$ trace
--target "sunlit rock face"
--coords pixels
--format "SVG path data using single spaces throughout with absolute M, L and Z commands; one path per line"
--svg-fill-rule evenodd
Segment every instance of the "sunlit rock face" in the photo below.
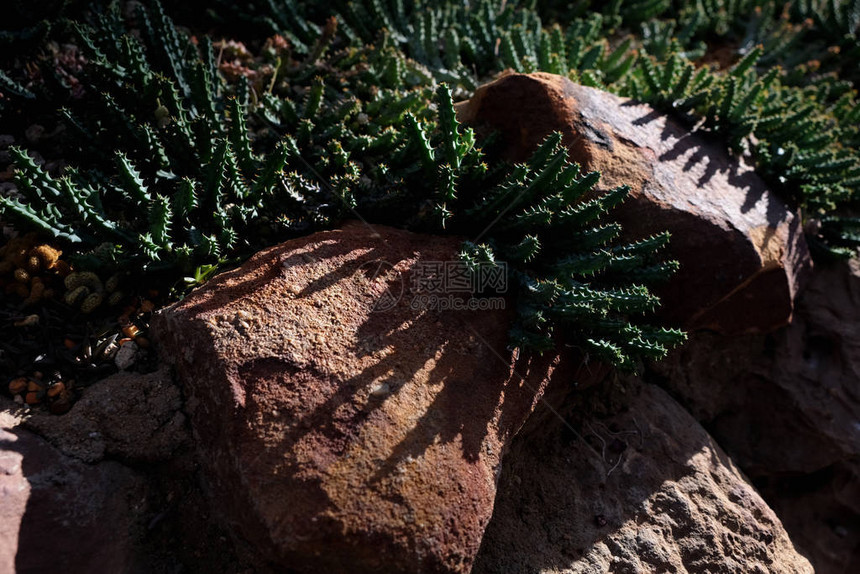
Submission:
M 603 189 L 627 184 L 631 189 L 629 199 L 610 214 L 622 224 L 627 238 L 638 239 L 667 230 L 673 233 L 669 251 L 681 264 L 680 271 L 658 292 L 663 298 L 662 318 L 690 329 L 706 329 L 729 333 L 770 331 L 791 321 L 795 298 L 808 276 L 811 264 L 799 216 L 770 191 L 750 167 L 727 154 L 724 142 L 694 133 L 650 106 L 576 84 L 561 76 L 537 73 L 507 75 L 478 89 L 472 99 L 457 105 L 458 118 L 476 129 L 479 134 L 500 133 L 502 156 L 512 161 L 523 161 L 550 132 L 560 132 L 572 158 L 587 170 L 600 170 Z
M 550 355 L 534 362 L 514 361 L 506 348 L 511 309 L 442 311 L 420 307 L 421 279 L 436 262 L 455 261 L 462 239 L 422 236 L 394 229 L 353 223 L 343 228 L 294 240 L 259 253 L 238 269 L 218 277 L 157 317 L 153 326 L 162 353 L 173 361 L 185 390 L 198 448 L 215 506 L 238 535 L 257 546 L 267 561 L 302 571 L 469 572 L 493 507 L 501 459 L 509 442 L 534 407 L 556 362 Z

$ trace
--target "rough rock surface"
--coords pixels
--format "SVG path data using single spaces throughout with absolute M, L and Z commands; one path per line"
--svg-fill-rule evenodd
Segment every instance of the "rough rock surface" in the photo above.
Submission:
M 302 571 L 468 572 L 491 514 L 502 453 L 535 404 L 553 364 L 516 364 L 525 381 L 514 375 L 506 350 L 509 311 L 438 312 L 411 308 L 417 294 L 412 279 L 428 269 L 423 263 L 453 260 L 461 242 L 458 238 L 435 238 L 354 223 L 337 230 L 297 239 L 261 252 L 238 269 L 220 276 L 155 317 L 152 327 L 162 354 L 174 360 L 185 390 L 200 456 L 206 467 L 210 488 L 227 520 L 271 562 Z
M 44 437 L 63 453 L 91 463 L 100 461 L 107 455 L 126 461 L 150 462 L 168 459 L 189 437 L 186 429 L 179 388 L 173 382 L 167 367 L 162 366 L 159 370 L 149 373 L 120 372 L 89 386 L 70 412 L 62 416 L 37 411 L 25 419 L 23 425 Z
M 561 132 L 573 158 L 588 170 L 602 171 L 602 186 L 631 185 L 630 199 L 612 214 L 622 223 L 629 237 L 642 237 L 668 229 L 672 232 L 671 254 L 681 262 L 681 270 L 662 291 L 665 318 L 692 329 L 705 328 L 724 332 L 767 331 L 786 324 L 791 318 L 794 299 L 811 266 L 799 218 L 770 192 L 750 168 L 732 159 L 721 144 L 695 134 L 647 106 L 572 82 L 560 76 L 538 73 L 508 75 L 478 89 L 471 100 L 458 105 L 458 118 L 482 131 L 500 130 L 506 146 L 502 153 L 509 159 L 521 162 L 552 130 Z
M 798 546 L 807 553 L 819 573 L 832 574 L 860 571 L 860 421 L 860 262 L 856 260 L 816 268 L 807 288 L 798 300 L 796 317 L 791 325 L 769 336 L 721 337 L 714 334 L 696 334 L 685 346 L 672 353 L 667 361 L 652 366 L 658 378 L 708 429 L 750 478 L 757 484 L 773 507 L 782 513 L 785 524 Z
M 494 513 L 472 574 L 574 573 L 578 574 L 660 572 L 759 573 L 763 574 L 812 573 L 808 561 L 796 552 L 779 520 L 712 439 L 673 399 L 658 387 L 633 380 L 614 390 L 620 396 L 608 402 L 605 413 L 590 407 L 582 419 L 567 426 L 557 423 L 516 439 L 505 462 Z
M 20 426 L 20 419 L 14 414 L 19 409 L 4 399 L 0 405 L 0 572 L 8 573 L 89 572 L 136 572 L 135 551 L 141 512 L 146 490 L 145 482 L 138 474 L 116 462 L 105 461 L 97 465 L 90 465 L 64 455 L 41 438 Z

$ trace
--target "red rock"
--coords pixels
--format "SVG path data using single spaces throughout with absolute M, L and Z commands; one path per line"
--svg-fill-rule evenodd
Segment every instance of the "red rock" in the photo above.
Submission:
M 780 521 L 717 444 L 668 394 L 655 386 L 631 379 L 603 389 L 600 396 L 581 401 L 566 426 L 558 421 L 518 435 L 504 464 L 494 513 L 472 574 L 631 572 L 813 573 L 810 563 L 798 553 Z
M 62 454 L 38 436 L 22 428 L 13 413 L 14 407 L 4 400 L 0 412 L 0 572 L 21 574 L 62 572 L 77 573 L 102 572 L 133 572 L 139 563 L 135 557 L 137 538 L 146 486 L 140 475 L 116 462 L 106 461 L 96 465 L 90 465 Z
M 264 560 L 302 572 L 469 572 L 492 510 L 501 458 L 507 444 L 533 408 L 552 369 L 551 359 L 515 367 L 528 378 L 525 383 L 512 373 L 512 362 L 506 348 L 510 311 L 419 312 L 410 307 L 415 293 L 409 275 L 422 262 L 454 260 L 462 240 L 423 236 L 383 227 L 369 228 L 357 223 L 296 240 L 262 251 L 238 269 L 219 276 L 181 302 L 157 314 L 151 328 L 161 353 L 175 363 L 187 396 L 192 424 L 215 506 L 238 535 L 258 548 Z
M 660 291 L 665 320 L 693 329 L 711 329 L 729 333 L 772 330 L 791 321 L 794 299 L 811 265 L 799 217 L 770 191 L 750 168 L 727 155 L 724 144 L 693 133 L 646 105 L 574 83 L 560 76 L 539 73 L 508 75 L 479 88 L 472 99 L 457 106 L 458 118 L 484 134 L 498 129 L 504 142 L 502 156 L 513 161 L 523 161 L 551 131 L 560 131 L 572 158 L 588 170 L 600 170 L 605 189 L 624 184 L 631 186 L 630 198 L 612 214 L 624 227 L 627 237 L 638 238 L 669 229 L 673 233 L 669 253 L 681 263 L 681 271 Z

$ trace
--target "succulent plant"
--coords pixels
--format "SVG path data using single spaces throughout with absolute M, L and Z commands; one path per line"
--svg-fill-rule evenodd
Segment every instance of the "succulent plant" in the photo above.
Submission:
M 471 3 L 356 0 L 309 6 L 292 0 L 235 4 L 219 0 L 200 11 L 225 30 L 235 28 L 271 36 L 262 46 L 193 35 L 176 26 L 158 1 L 145 2 L 132 17 L 112 1 L 76 22 L 50 21 L 40 28 L 49 38 L 75 42 L 86 64 L 68 69 L 53 59 L 43 59 L 37 82 L 14 70 L 0 73 L 0 113 L 23 115 L 37 109 L 65 127 L 63 147 L 73 168 L 53 174 L 22 147 L 10 149 L 18 196 L 0 196 L 0 216 L 22 232 L 34 231 L 67 253 L 76 273 L 64 274 L 66 302 L 87 308 L 119 292 L 106 284 L 117 269 L 140 270 L 146 280 L 189 286 L 203 281 L 222 265 L 284 238 L 328 227 L 357 212 L 369 220 L 439 233 L 462 233 L 479 226 L 487 231 L 462 247 L 462 259 L 472 265 L 505 262 L 511 283 L 517 286 L 519 315 L 512 332 L 512 345 L 545 349 L 559 328 L 606 361 L 632 369 L 639 357 L 660 358 L 683 334 L 642 323 L 658 303 L 647 286 L 670 275 L 676 265 L 658 256 L 669 235 L 622 241 L 610 210 L 627 195 L 624 186 L 596 196 L 597 174 L 579 173 L 554 134 L 524 164 L 508 165 L 484 152 L 492 141 L 481 141 L 457 122 L 452 102 L 469 96 L 478 83 L 505 69 L 549 72 L 649 102 L 682 118 L 692 129 L 717 133 L 735 153 L 746 154 L 779 193 L 819 223 L 807 226 L 819 254 L 851 255 L 860 241 L 853 212 L 860 183 L 860 110 L 854 89 L 856 71 L 833 54 L 857 52 L 858 12 L 852 2 L 806 0 L 784 10 L 779 2 L 707 0 L 685 3 L 660 0 L 616 1 L 604 4 L 481 0 Z M 738 47 L 722 62 L 711 47 L 720 43 Z

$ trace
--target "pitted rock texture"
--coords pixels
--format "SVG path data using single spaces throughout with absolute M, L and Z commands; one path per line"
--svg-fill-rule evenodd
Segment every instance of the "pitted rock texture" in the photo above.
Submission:
M 725 337 L 705 333 L 693 335 L 687 345 L 672 352 L 666 361 L 651 366 L 655 381 L 660 381 L 712 434 L 753 481 L 781 516 L 794 541 L 810 558 L 819 574 L 841 574 L 860 570 L 860 402 L 860 262 L 853 260 L 816 267 L 808 286 L 798 299 L 796 317 L 791 325 L 768 336 Z
M 355 222 L 340 229 L 293 240 L 257 254 L 239 269 L 223 274 L 155 318 L 152 327 L 162 354 L 174 362 L 183 385 L 200 456 L 217 506 L 237 533 L 258 547 L 262 557 L 274 564 L 305 572 L 469 572 L 492 510 L 501 458 L 510 440 L 532 410 L 553 368 L 552 359 L 516 364 L 516 376 L 506 348 L 510 311 L 468 311 L 446 312 L 413 308 L 414 296 L 423 294 L 413 281 L 438 262 L 455 260 L 461 239 L 423 236 L 383 227 L 371 229 Z
M 143 476 L 116 462 L 108 461 L 93 466 L 64 455 L 38 436 L 22 427 L 18 407 L 3 398 L 0 402 L 0 572 L 17 574 L 61 572 L 77 573 L 100 572 L 143 572 L 136 557 L 147 486 Z
M 668 229 L 673 234 L 669 253 L 681 262 L 681 269 L 662 290 L 664 319 L 692 329 L 710 329 L 728 333 L 771 330 L 791 321 L 793 300 L 808 275 L 811 264 L 799 217 L 769 191 L 752 169 L 728 156 L 724 144 L 693 133 L 648 106 L 604 92 L 575 84 L 561 76 L 539 73 L 507 75 L 478 89 L 472 99 L 457 105 L 458 119 L 485 133 L 500 131 L 504 143 L 503 156 L 514 161 L 523 161 L 551 131 L 561 132 L 571 157 L 586 169 L 602 172 L 601 187 L 608 188 L 626 184 L 632 188 L 629 199 L 612 213 L 630 238 L 642 238 Z
M 42 436 L 63 453 L 90 463 L 97 462 L 109 456 L 128 462 L 151 462 L 167 460 L 190 438 L 183 412 L 179 387 L 174 384 L 168 368 L 164 366 L 150 373 L 119 372 L 87 387 L 82 397 L 66 415 L 59 416 L 37 411 L 23 421 L 24 426 Z
M 472 574 L 574 573 L 579 574 L 659 572 L 664 573 L 715 573 L 805 574 L 814 572 L 807 560 L 795 550 L 779 520 L 715 442 L 671 397 L 655 386 L 628 379 L 616 400 L 606 405 L 604 414 L 594 415 L 601 409 L 589 408 L 577 422 L 555 424 L 516 439 L 505 462 L 494 513 Z

